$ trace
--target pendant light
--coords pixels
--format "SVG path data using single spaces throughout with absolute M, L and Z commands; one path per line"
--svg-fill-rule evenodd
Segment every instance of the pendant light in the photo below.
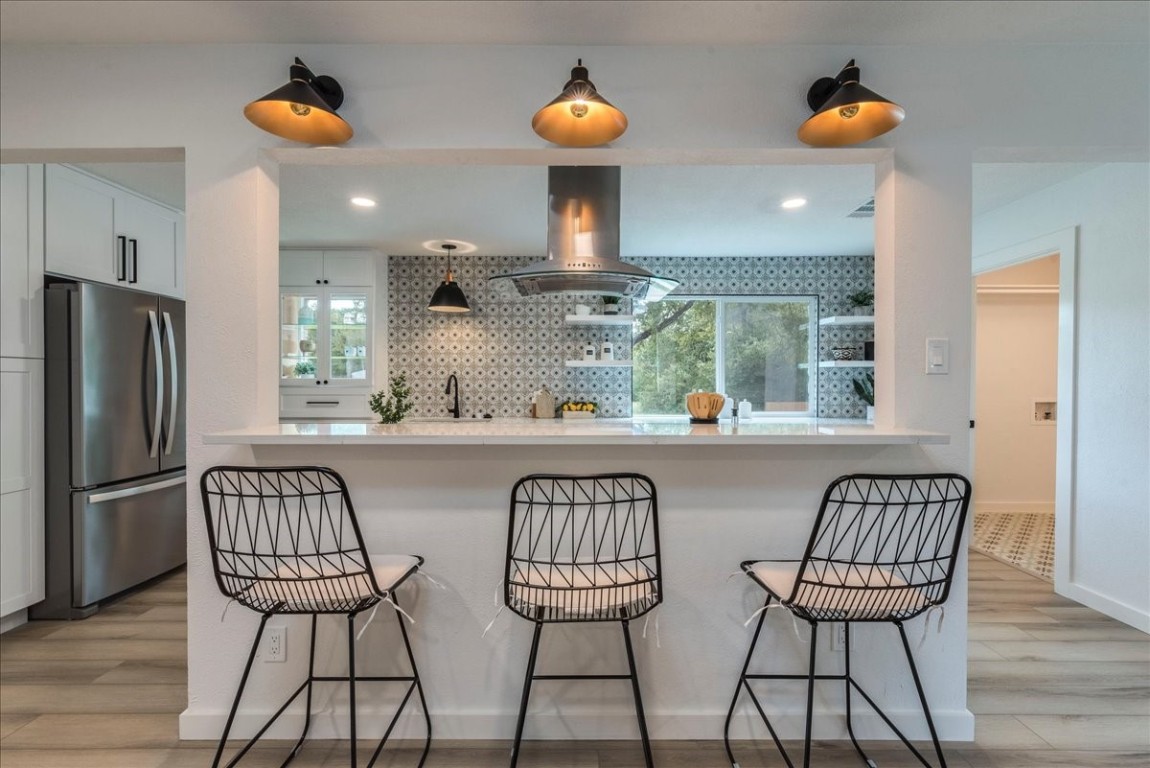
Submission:
M 815 114 L 804 122 L 798 131 L 798 138 L 806 144 L 817 147 L 830 147 L 847 146 L 864 142 L 886 133 L 900 124 L 905 116 L 905 110 L 900 106 L 880 96 L 859 83 L 860 71 L 852 58 L 835 78 L 828 77 L 820 78 L 809 88 L 807 103 Z
M 245 106 L 244 116 L 255 125 L 274 135 L 294 141 L 312 144 L 332 145 L 345 143 L 354 135 L 351 126 L 335 113 L 344 101 L 343 87 L 331 76 L 315 76 L 298 57 L 291 66 L 289 83 Z
M 471 309 L 461 288 L 455 281 L 451 265 L 451 255 L 457 246 L 450 243 L 443 243 L 442 248 L 447 252 L 448 264 L 444 279 L 435 291 L 428 305 L 430 311 L 449 313 L 469 313 Z
M 598 93 L 590 80 L 588 71 L 580 58 L 561 94 L 537 112 L 532 119 L 532 128 L 540 136 L 550 142 L 567 147 L 588 147 L 600 145 L 616 139 L 626 131 L 628 124 L 626 115 L 611 104 Z

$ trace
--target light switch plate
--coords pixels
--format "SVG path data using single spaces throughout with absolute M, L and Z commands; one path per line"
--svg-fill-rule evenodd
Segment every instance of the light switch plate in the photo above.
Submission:
M 945 338 L 927 338 L 926 343 L 926 361 L 925 372 L 929 375 L 949 374 L 949 340 Z

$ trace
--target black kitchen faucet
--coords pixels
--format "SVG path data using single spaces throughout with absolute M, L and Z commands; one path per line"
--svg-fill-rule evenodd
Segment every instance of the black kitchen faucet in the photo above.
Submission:
M 445 394 L 452 394 L 454 383 L 454 395 L 453 406 L 446 409 L 456 419 L 460 419 L 459 388 L 458 381 L 455 374 L 451 374 L 448 378 L 445 390 Z

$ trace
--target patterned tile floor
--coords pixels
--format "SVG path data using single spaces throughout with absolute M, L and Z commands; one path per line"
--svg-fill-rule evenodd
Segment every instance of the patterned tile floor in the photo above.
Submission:
M 971 542 L 971 549 L 1013 566 L 1047 581 L 1053 581 L 1054 544 L 1054 517 L 1050 514 L 986 512 L 976 512 Z

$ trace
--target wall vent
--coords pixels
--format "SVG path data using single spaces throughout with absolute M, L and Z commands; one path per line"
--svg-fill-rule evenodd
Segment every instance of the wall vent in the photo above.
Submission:
M 846 218 L 873 218 L 875 210 L 875 200 L 872 198 L 850 213 Z

